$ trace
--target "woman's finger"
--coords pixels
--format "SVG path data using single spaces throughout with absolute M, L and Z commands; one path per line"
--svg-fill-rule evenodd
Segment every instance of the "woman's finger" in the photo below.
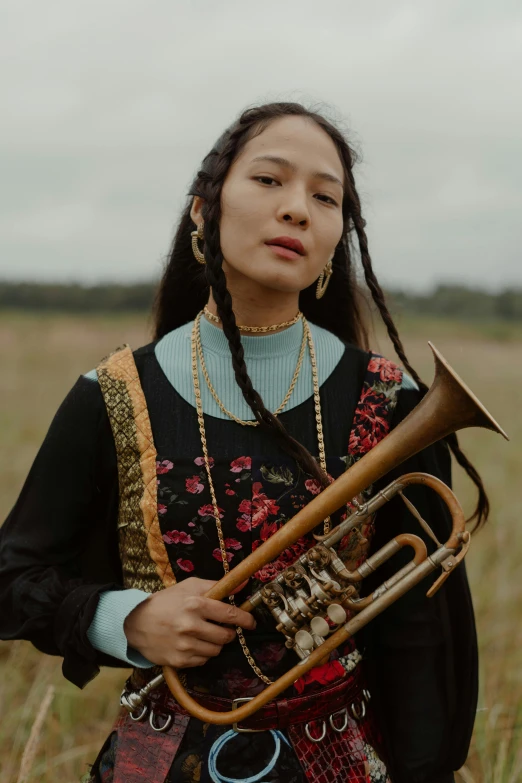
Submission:
M 256 627 L 256 622 L 252 615 L 233 605 L 212 599 L 202 598 L 202 611 L 199 613 L 205 618 L 215 622 L 229 624 L 252 630 Z
M 197 639 L 193 639 L 187 650 L 180 651 L 183 655 L 209 658 L 217 656 L 221 651 L 222 645 L 212 643 L 199 638 Z
M 213 623 L 204 621 L 202 620 L 197 632 L 197 638 L 221 646 L 228 643 L 234 639 L 236 635 L 236 631 L 233 629 L 220 626 Z

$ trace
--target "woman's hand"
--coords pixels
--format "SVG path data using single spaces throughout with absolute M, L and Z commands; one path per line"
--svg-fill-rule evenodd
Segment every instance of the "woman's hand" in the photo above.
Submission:
M 210 658 L 218 655 L 225 644 L 233 640 L 236 636 L 235 625 L 252 630 L 257 626 L 252 615 L 228 603 L 203 597 L 217 582 L 191 577 L 177 584 L 153 594 L 134 609 L 127 617 L 124 624 L 124 631 L 130 646 L 138 651 L 150 661 L 158 665 L 170 665 L 176 668 L 185 668 L 203 665 Z M 231 624 L 234 628 L 222 627 L 216 623 Z M 245 586 L 245 582 L 233 592 L 237 592 Z

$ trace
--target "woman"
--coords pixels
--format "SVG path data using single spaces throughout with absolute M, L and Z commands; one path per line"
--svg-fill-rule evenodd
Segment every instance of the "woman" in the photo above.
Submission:
M 127 696 L 149 682 L 165 663 L 184 670 L 186 685 L 206 707 L 228 709 L 240 698 L 252 696 L 297 662 L 267 612 L 253 617 L 239 609 L 239 603 L 315 542 L 310 534 L 258 572 L 228 605 L 204 597 L 211 585 L 271 535 L 348 466 L 371 448 L 418 403 L 426 389 L 409 363 L 372 268 L 353 172 L 354 154 L 340 132 L 322 116 L 291 102 L 249 108 L 217 141 L 194 180 L 157 297 L 155 342 L 134 352 L 119 350 L 78 380 L 59 409 L 14 508 L 2 529 L 0 569 L 1 638 L 26 638 L 44 652 L 64 656 L 63 674 L 81 688 L 97 674 L 99 665 L 136 667 L 126 686 Z M 420 584 L 325 662 L 297 681 L 278 701 L 276 718 L 266 710 L 237 733 L 189 718 L 160 685 L 131 716 L 124 708 L 90 772 L 92 781 L 369 781 L 448 783 L 466 758 L 476 704 L 476 646 L 472 607 L 463 566 L 429 602 Z M 346 564 L 356 564 L 398 531 L 422 532 L 398 499 L 385 506 L 363 531 L 346 537 L 339 549 Z M 351 233 L 356 232 L 365 279 L 407 374 L 388 360 L 368 352 L 350 243 Z M 423 470 L 450 482 L 449 447 L 479 488 L 478 523 L 486 518 L 489 506 L 480 480 L 452 437 L 427 449 L 396 471 Z M 438 500 L 418 486 L 410 495 L 441 541 L 447 540 L 449 517 Z M 347 515 L 342 509 L 324 522 L 325 530 Z

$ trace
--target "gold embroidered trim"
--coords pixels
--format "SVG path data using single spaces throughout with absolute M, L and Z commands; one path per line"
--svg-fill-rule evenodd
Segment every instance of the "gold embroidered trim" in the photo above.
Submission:
M 156 453 L 146 402 L 131 349 L 127 344 L 104 358 L 97 369 L 99 383 L 104 398 L 114 438 L 117 454 L 119 485 L 119 501 L 118 520 L 120 556 L 122 562 L 124 586 L 155 592 L 176 582 L 161 533 L 157 511 L 157 500 Z

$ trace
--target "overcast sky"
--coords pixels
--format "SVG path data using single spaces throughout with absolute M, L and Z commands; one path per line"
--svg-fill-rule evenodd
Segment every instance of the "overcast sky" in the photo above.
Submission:
M 62 281 L 139 280 L 157 278 L 193 174 L 221 131 L 248 105 L 274 100 L 296 100 L 319 105 L 340 122 L 364 157 L 356 173 L 364 208 L 374 266 L 383 284 L 421 289 L 442 281 L 462 282 L 490 289 L 522 284 L 522 6 L 519 0 L 357 0 L 186 0 L 3 0 L 0 11 L 0 182 L 0 278 Z

